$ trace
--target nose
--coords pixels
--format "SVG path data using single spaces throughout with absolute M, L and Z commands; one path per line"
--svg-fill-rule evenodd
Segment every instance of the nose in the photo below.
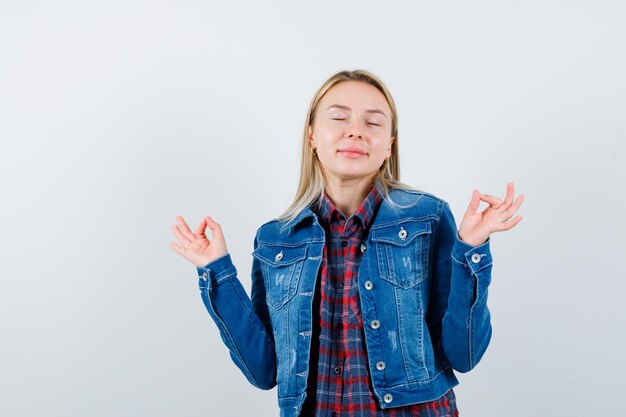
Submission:
M 348 137 L 354 139 L 362 139 L 363 137 L 360 130 L 358 126 L 358 122 L 353 122 L 347 132 Z

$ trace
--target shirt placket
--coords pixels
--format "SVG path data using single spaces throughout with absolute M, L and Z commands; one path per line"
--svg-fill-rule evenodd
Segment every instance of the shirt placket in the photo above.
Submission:
M 334 262 L 336 262 L 339 269 L 334 277 L 333 296 L 336 314 L 333 315 L 333 332 L 337 339 L 337 343 L 334 346 L 335 350 L 332 356 L 336 359 L 334 371 L 336 375 L 336 399 L 332 416 L 341 416 L 345 408 L 345 403 L 346 399 L 344 394 L 345 380 L 345 369 L 346 353 L 345 346 L 347 342 L 346 327 L 344 324 L 345 311 L 345 290 L 348 286 L 346 283 L 346 254 L 348 250 L 350 241 L 345 235 L 347 222 L 344 217 L 340 215 L 334 228 L 335 239 L 332 240 L 339 243 L 335 251 L 339 256 L 335 257 Z
M 350 276 L 356 272 L 352 270 L 355 260 L 352 251 L 354 244 L 354 239 L 359 238 L 356 236 L 357 226 L 352 216 L 346 223 L 340 238 L 342 248 L 340 261 L 343 266 L 342 272 L 340 277 L 341 283 L 340 289 L 342 310 L 339 316 L 339 330 L 341 335 L 340 354 L 341 362 L 342 386 L 343 390 L 350 386 L 350 378 L 352 378 L 352 369 L 350 365 L 351 360 L 350 355 L 351 350 L 350 342 L 352 327 L 350 318 L 351 314 L 351 306 L 354 287 L 354 276 Z M 343 391 L 341 399 L 341 415 L 348 415 L 351 405 L 352 398 Z

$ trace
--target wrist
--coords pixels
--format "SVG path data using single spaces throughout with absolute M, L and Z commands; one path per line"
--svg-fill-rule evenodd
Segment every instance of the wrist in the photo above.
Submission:
M 458 231 L 457 234 L 458 239 L 467 244 L 473 246 L 479 246 L 485 243 L 487 240 L 478 239 L 470 237 L 462 237 L 460 233 Z

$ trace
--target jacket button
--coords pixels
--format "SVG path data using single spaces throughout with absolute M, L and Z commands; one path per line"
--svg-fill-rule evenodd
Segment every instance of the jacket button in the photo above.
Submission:
M 473 253 L 471 257 L 472 262 L 477 263 L 480 261 L 481 257 L 478 253 Z
M 373 284 L 370 280 L 366 280 L 368 281 L 365 281 L 364 286 L 367 290 L 371 290 L 373 288 Z
M 278 253 L 275 257 L 275 261 L 280 261 L 283 257 L 283 253 L 282 251 Z
M 397 236 L 399 236 L 401 240 L 405 240 L 407 236 L 407 231 L 401 227 L 401 229 Z
M 380 322 L 377 320 L 373 320 L 371 323 L 371 327 L 374 329 L 378 329 L 380 326 Z
M 386 403 L 388 403 L 392 402 L 393 398 L 394 397 L 390 394 L 385 394 L 383 398 Z
M 379 370 L 384 370 L 385 368 L 385 363 L 384 361 L 380 361 L 376 363 L 376 368 Z
M 366 246 L 363 244 L 361 244 L 360 249 L 361 249 L 361 253 L 364 253 L 366 249 Z

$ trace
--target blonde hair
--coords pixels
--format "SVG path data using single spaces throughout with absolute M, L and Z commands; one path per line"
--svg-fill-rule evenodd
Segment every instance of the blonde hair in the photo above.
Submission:
M 381 166 L 373 184 L 384 199 L 388 199 L 393 206 L 400 207 L 397 203 L 393 202 L 389 196 L 390 189 L 395 188 L 421 192 L 412 186 L 400 182 L 400 174 L 398 152 L 398 129 L 397 112 L 394 101 L 389 91 L 382 81 L 368 71 L 360 70 L 349 71 L 343 70 L 332 75 L 316 92 L 310 104 L 306 118 L 303 135 L 302 144 L 300 176 L 299 185 L 293 203 L 275 220 L 291 222 L 304 208 L 311 204 L 319 204 L 325 187 L 325 182 L 320 161 L 310 148 L 308 138 L 309 127 L 313 125 L 316 109 L 323 96 L 333 87 L 340 83 L 347 81 L 360 81 L 368 83 L 378 89 L 384 96 L 388 103 L 391 110 L 391 134 L 394 138 L 390 155 Z

